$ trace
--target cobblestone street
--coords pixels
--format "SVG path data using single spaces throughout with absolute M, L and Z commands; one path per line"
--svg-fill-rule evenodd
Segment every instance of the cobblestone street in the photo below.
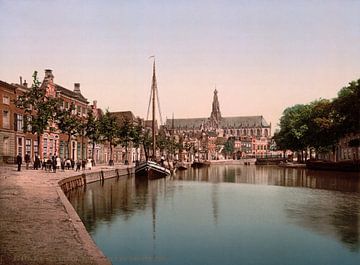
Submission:
M 19 172 L 13 167 L 0 167 L 0 264 L 109 264 L 109 263 L 87 233 L 81 221 L 59 188 L 58 181 L 64 178 L 80 174 L 72 170 L 63 172 L 51 173 L 40 170 L 23 170 Z M 93 172 L 101 168 L 93 168 Z

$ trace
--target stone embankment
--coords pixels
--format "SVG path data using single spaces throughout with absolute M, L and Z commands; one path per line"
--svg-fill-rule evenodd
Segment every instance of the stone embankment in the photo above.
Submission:
M 79 172 L 69 170 L 52 173 L 40 170 L 23 170 L 19 172 L 13 167 L 0 167 L 0 264 L 30 265 L 35 264 L 62 264 L 66 265 L 75 264 L 112 264 L 97 247 L 87 232 L 82 222 L 64 194 L 62 189 L 67 190 L 92 182 L 112 177 L 127 175 L 133 171 L 130 167 L 123 167 L 117 168 L 102 168 L 98 167 L 93 169 Z

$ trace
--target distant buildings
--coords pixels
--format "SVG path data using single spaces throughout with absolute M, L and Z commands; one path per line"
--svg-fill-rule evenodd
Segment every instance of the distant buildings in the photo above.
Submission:
M 174 134 L 182 137 L 185 141 L 194 143 L 194 139 L 201 139 L 201 143 L 195 141 L 195 153 L 200 153 L 197 155 L 204 159 L 218 159 L 222 158 L 226 140 L 232 140 L 233 150 L 231 157 L 236 158 L 255 156 L 264 156 L 270 153 L 271 124 L 267 123 L 263 116 L 248 116 L 222 117 L 219 103 L 217 90 L 215 88 L 212 105 L 212 110 L 209 118 L 170 119 L 166 119 L 166 128 Z M 204 145 L 204 141 L 207 143 Z

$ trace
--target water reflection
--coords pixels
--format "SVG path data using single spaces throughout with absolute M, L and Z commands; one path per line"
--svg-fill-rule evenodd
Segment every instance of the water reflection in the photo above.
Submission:
M 171 229 L 179 229 L 180 225 L 173 225 L 169 231 L 161 233 L 158 229 L 164 229 L 168 222 L 176 220 L 182 224 L 189 222 L 195 217 L 205 227 L 213 229 L 213 233 L 225 227 L 232 227 L 236 222 L 243 226 L 244 221 L 239 221 L 254 213 L 253 227 L 247 229 L 258 229 L 259 222 L 274 222 L 281 227 L 288 225 L 301 228 L 314 234 L 334 239 L 352 252 L 359 253 L 360 249 L 360 206 L 359 179 L 356 174 L 344 173 L 311 171 L 303 169 L 288 169 L 273 167 L 237 166 L 213 166 L 203 169 L 191 169 L 181 172 L 170 178 L 153 181 L 140 181 L 132 177 L 119 180 L 115 178 L 107 181 L 90 184 L 85 188 L 72 191 L 66 194 L 91 234 L 104 224 L 109 226 L 120 219 L 123 224 L 131 224 L 140 219 L 151 227 L 152 253 L 162 252 L 155 247 L 160 242 L 159 235 L 171 233 Z M 256 184 L 262 186 L 220 184 L 224 182 L 231 183 Z M 196 182 L 209 182 L 206 186 Z M 280 189 L 276 186 L 290 187 L 285 189 Z M 244 228 L 234 227 L 233 229 L 241 230 Z M 199 233 L 196 229 L 193 233 Z M 207 222 L 211 221 L 212 226 Z
M 359 173 L 339 172 L 330 172 L 309 170 L 300 168 L 282 168 L 275 166 L 237 166 L 229 165 L 227 166 L 215 166 L 199 169 L 192 169 L 185 171 L 178 171 L 174 177 L 174 179 L 180 180 L 201 181 L 216 183 L 224 182 L 253 184 L 262 185 L 271 185 L 289 187 L 305 187 L 310 188 L 343 191 L 360 192 Z

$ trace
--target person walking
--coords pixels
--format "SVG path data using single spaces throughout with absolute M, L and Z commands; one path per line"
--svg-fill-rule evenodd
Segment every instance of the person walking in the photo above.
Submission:
M 53 172 L 56 173 L 57 165 L 57 161 L 55 160 L 57 160 L 55 156 L 53 156 L 52 159 L 52 164 Z
M 40 166 L 40 160 L 38 156 L 36 154 L 35 156 L 34 165 L 34 169 L 37 170 Z
M 59 171 L 61 167 L 61 161 L 60 157 L 56 157 L 56 167 Z
M 29 153 L 26 153 L 25 157 L 26 169 L 27 171 L 29 169 L 30 157 Z
M 16 158 L 16 162 L 18 167 L 17 171 L 21 171 L 22 158 L 20 153 L 19 153 Z
M 65 163 L 68 170 L 70 170 L 71 164 L 71 160 L 68 158 L 67 158 Z

